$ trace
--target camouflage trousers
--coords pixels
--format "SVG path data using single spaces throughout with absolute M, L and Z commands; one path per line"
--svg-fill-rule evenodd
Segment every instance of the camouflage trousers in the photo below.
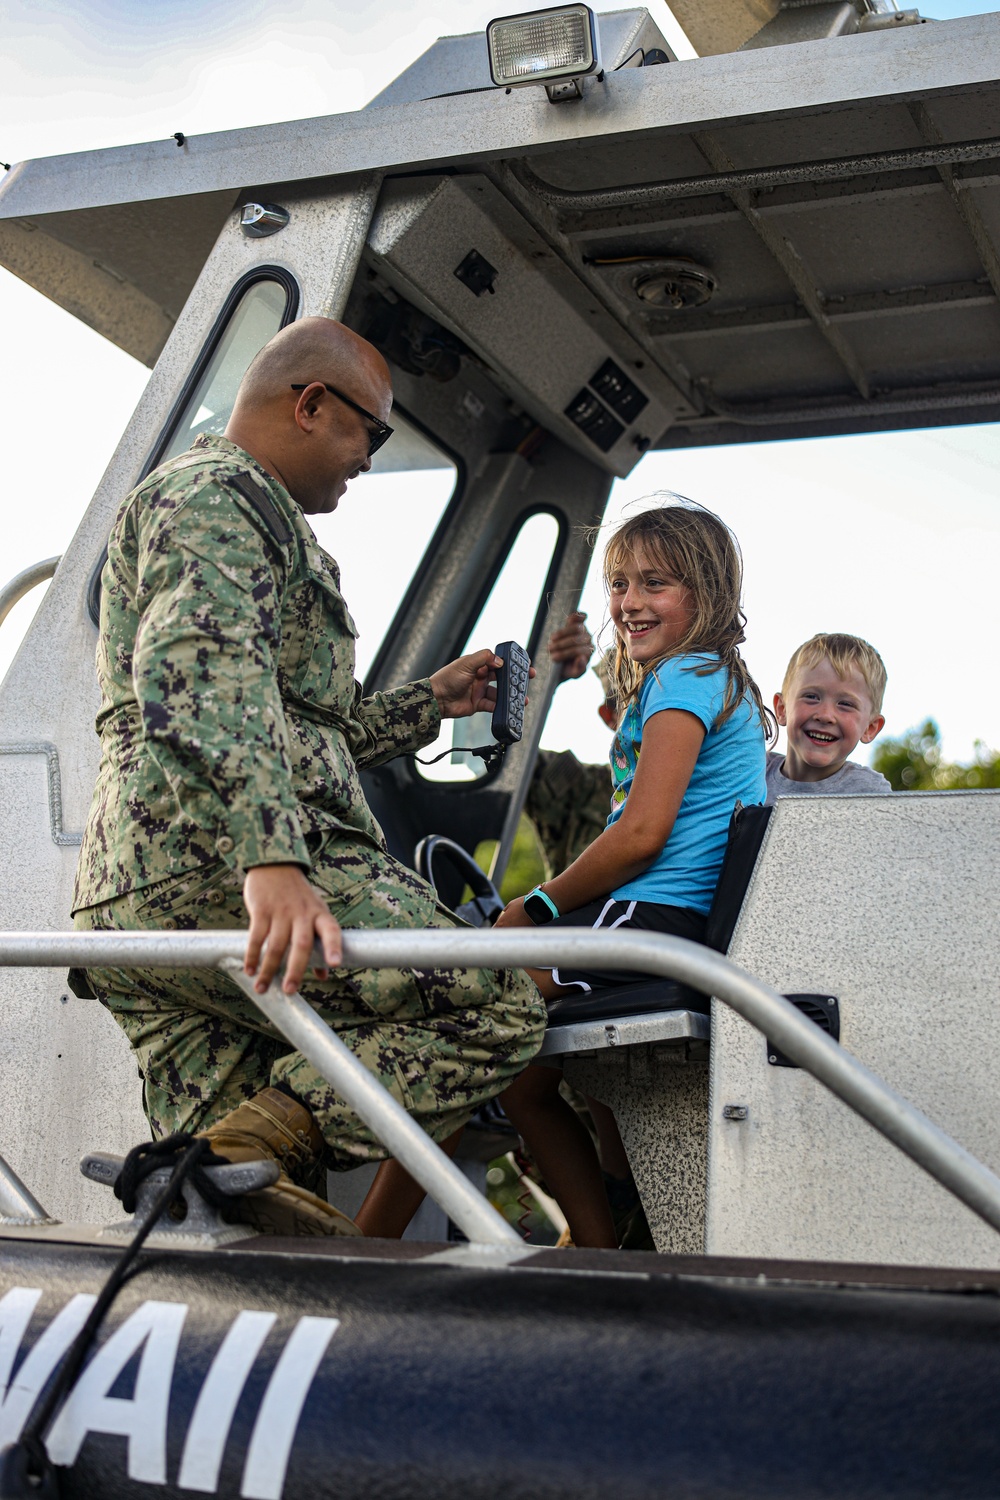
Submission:
M 546 1010 L 534 986 L 521 971 L 412 969 L 337 969 L 323 983 L 308 975 L 300 993 L 432 1138 L 439 1141 L 453 1133 L 477 1106 L 502 1091 L 536 1054 L 544 1032 Z M 142 1076 L 144 1109 L 154 1136 L 204 1129 L 269 1085 L 286 1084 L 310 1109 L 327 1143 L 327 1166 L 338 1171 L 387 1156 L 385 1149 L 318 1072 L 275 1031 L 240 988 L 216 970 L 87 969 L 88 983 L 129 1038 Z M 241 898 L 241 877 L 221 862 L 77 912 L 75 927 L 93 931 L 247 928 L 249 919 Z M 413 872 L 386 855 L 367 860 L 371 877 L 343 892 L 344 862 L 335 845 L 317 856 L 309 877 L 344 928 L 448 928 L 464 926 Z

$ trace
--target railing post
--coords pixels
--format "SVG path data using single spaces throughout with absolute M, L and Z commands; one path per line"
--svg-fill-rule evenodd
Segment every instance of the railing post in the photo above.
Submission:
M 241 959 L 223 959 L 218 967 L 243 990 L 277 1030 L 298 1050 L 337 1091 L 413 1178 L 418 1181 L 472 1243 L 520 1247 L 521 1237 L 473 1186 L 464 1175 L 300 995 L 285 995 L 276 982 L 263 994 L 256 993 L 253 981 L 244 973 Z
M 0 1224 L 37 1225 L 56 1222 L 46 1212 L 3 1157 L 0 1155 Z

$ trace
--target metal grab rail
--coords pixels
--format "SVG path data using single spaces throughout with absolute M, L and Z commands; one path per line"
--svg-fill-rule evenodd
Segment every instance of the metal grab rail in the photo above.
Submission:
M 277 1029 L 339 1093 L 380 1140 L 473 1243 L 521 1247 L 521 1238 L 375 1077 L 300 995 L 288 996 L 274 983 L 264 995 L 258 994 L 243 970 L 242 951 L 236 958 L 224 959 L 217 966 L 239 985 Z
M 344 963 L 351 967 L 464 967 L 587 966 L 649 973 L 686 982 L 729 1005 L 985 1221 L 1000 1231 L 1000 1178 L 796 1010 L 788 1001 L 717 953 L 687 940 L 658 934 L 580 929 L 563 932 L 509 928 L 501 930 L 344 931 Z M 289 1040 L 301 1034 L 311 1060 L 338 1090 L 346 1077 L 353 1093 L 343 1095 L 367 1123 L 372 1089 L 400 1116 L 398 1138 L 382 1141 L 473 1240 L 510 1244 L 513 1232 L 300 997 L 285 997 L 276 985 L 259 997 L 245 979 L 242 987 Z M 234 976 L 245 949 L 245 932 L 64 934 L 42 933 L 0 933 L 0 966 L 221 967 Z M 441 1195 L 447 1177 L 461 1202 L 456 1214 Z M 365 1077 L 364 1091 L 347 1077 L 356 1069 Z
M 60 555 L 39 562 L 17 574 L 5 585 L 0 589 L 0 625 L 20 600 L 38 584 L 53 577 L 61 559 Z
M 7 1224 L 48 1224 L 54 1222 L 41 1205 L 5 1160 L 0 1156 L 0 1219 Z

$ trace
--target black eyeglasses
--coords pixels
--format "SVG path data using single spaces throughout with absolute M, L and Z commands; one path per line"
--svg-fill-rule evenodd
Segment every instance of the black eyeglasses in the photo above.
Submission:
M 386 423 L 335 388 L 324 382 L 310 382 L 290 385 L 293 391 L 301 391 L 308 388 L 308 384 L 319 383 L 328 391 L 374 425 L 375 431 L 369 433 L 369 457 L 373 456 L 384 444 L 395 430 Z

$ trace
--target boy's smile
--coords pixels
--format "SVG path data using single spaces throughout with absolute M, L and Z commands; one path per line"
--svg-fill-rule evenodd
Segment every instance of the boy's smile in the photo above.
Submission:
M 823 780 L 839 771 L 859 743 L 870 743 L 883 727 L 884 717 L 873 714 L 870 690 L 858 667 L 851 667 L 845 679 L 838 676 L 829 660 L 825 659 L 815 666 L 800 668 L 787 685 L 787 695 L 775 694 L 774 703 L 778 723 L 787 729 L 787 740 L 784 773 L 788 779 L 809 782 Z
M 687 633 L 694 615 L 694 605 L 690 590 L 668 569 L 656 567 L 640 546 L 634 555 L 610 581 L 609 609 L 612 621 L 622 639 L 630 660 L 639 663 L 658 660 L 677 645 Z

